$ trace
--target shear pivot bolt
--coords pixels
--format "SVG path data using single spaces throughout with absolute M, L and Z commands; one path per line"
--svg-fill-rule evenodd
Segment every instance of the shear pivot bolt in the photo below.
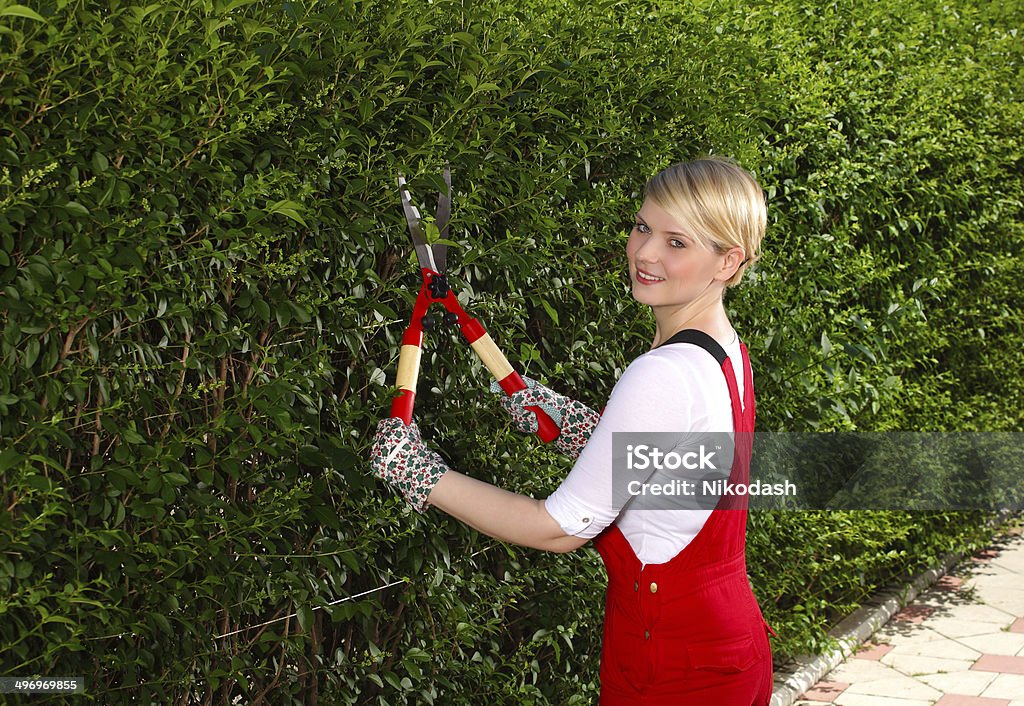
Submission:
M 445 275 L 436 275 L 429 281 L 428 288 L 432 297 L 436 299 L 442 299 L 446 298 L 450 290 Z

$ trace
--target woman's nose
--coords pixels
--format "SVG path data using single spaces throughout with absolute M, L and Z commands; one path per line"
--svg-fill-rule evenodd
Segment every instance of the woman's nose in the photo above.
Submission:
M 646 239 L 639 244 L 634 251 L 634 259 L 641 262 L 650 263 L 656 262 L 658 257 L 657 249 L 650 239 Z

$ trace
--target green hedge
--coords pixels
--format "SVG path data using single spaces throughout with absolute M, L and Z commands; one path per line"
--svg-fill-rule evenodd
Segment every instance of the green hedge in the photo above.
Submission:
M 624 276 L 624 233 L 646 177 L 664 164 L 711 151 L 733 155 L 757 173 L 771 198 L 766 258 L 728 303 L 756 361 L 761 430 L 1021 429 L 1022 379 L 1013 365 L 1024 338 L 1014 276 L 1021 262 L 1020 8 L 905 2 L 786 0 L 758 10 L 727 3 L 433 1 L 102 3 L 44 0 L 31 6 L 0 5 L 0 481 L 0 669 L 4 674 L 87 675 L 87 697 L 98 702 L 371 704 L 590 703 L 595 696 L 604 572 L 591 550 L 558 557 L 498 544 L 434 513 L 416 517 L 368 474 L 366 458 L 373 427 L 390 403 L 398 340 L 417 286 L 394 179 L 402 171 L 425 203 L 445 162 L 454 168 L 452 279 L 501 345 L 533 376 L 600 406 L 624 365 L 648 346 L 653 321 L 630 300 Z M 779 657 L 820 645 L 826 623 L 883 582 L 977 535 L 978 517 L 817 514 L 753 514 L 750 560 L 755 587 L 776 630 Z M 457 467 L 515 490 L 546 495 L 566 471 L 566 463 L 511 430 L 486 390 L 487 376 L 462 343 L 440 331 L 428 337 L 416 415 L 429 438 Z

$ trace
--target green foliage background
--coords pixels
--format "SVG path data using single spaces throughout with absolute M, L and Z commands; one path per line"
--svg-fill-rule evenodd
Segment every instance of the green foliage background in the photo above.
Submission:
M 646 177 L 671 162 L 710 152 L 731 154 L 756 173 L 770 196 L 767 256 L 728 303 L 757 366 L 760 430 L 1021 430 L 1024 380 L 1017 370 L 1024 337 L 1016 276 L 1022 263 L 1021 4 L 782 0 L 754 8 L 738 2 L 355 0 L 323 2 L 43 0 L 28 7 L 0 2 L 0 665 L 3 674 L 87 675 L 87 698 L 98 702 L 370 704 L 588 704 L 595 698 L 604 572 L 592 551 L 552 557 L 495 543 L 433 513 L 415 516 L 369 475 L 365 460 L 374 424 L 388 410 L 399 336 L 418 284 L 393 179 L 404 171 L 420 201 L 437 189 L 441 164 L 452 164 L 456 191 L 450 268 L 457 288 L 507 351 L 530 374 L 599 407 L 624 366 L 648 346 L 653 322 L 629 298 L 624 275 L 623 238 Z M 827 624 L 881 584 L 982 536 L 977 516 L 765 512 L 750 516 L 750 566 L 755 589 L 779 635 L 778 657 L 821 646 Z M 510 431 L 469 351 L 443 332 L 429 337 L 416 416 L 454 466 L 515 490 L 544 495 L 567 470 L 548 450 Z

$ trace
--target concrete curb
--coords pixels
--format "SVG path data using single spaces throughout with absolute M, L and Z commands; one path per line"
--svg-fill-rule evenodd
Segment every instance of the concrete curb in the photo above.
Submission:
M 945 574 L 963 557 L 962 553 L 951 553 L 943 558 L 939 565 L 920 573 L 908 583 L 901 587 L 880 592 L 866 604 L 848 616 L 827 634 L 839 641 L 838 647 L 822 655 L 796 658 L 790 668 L 777 673 L 770 706 L 790 706 L 825 675 L 840 664 L 892 617 Z

